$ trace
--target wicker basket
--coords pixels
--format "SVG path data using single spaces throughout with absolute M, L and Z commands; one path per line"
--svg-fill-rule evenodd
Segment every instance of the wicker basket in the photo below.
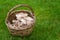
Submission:
M 34 23 L 32 25 L 28 25 L 32 27 L 28 27 L 27 29 L 21 29 L 23 30 L 19 29 L 19 30 L 9 28 L 8 24 L 9 22 L 12 23 L 12 20 L 17 18 L 14 16 L 18 13 L 23 12 L 24 13 L 28 13 L 29 16 L 35 19 L 34 12 L 33 11 L 31 7 L 25 4 L 20 4 L 18 5 L 17 5 L 14 7 L 9 11 L 6 19 L 5 22 L 9 30 L 12 35 L 21 36 L 26 36 L 31 34 L 33 30 L 34 27 L 33 26 L 35 22 L 35 21 L 34 19 Z M 24 6 L 22 7 L 27 7 L 32 11 L 23 10 L 15 11 L 16 8 L 20 7 Z

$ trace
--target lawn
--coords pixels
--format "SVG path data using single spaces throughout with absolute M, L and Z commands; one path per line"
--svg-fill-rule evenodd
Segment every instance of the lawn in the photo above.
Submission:
M 34 30 L 32 34 L 29 36 L 24 38 L 24 40 L 60 40 L 60 0 L 0 0 L 0 40 L 21 40 L 21 37 L 15 37 L 11 35 L 10 34 L 8 30 L 6 25 L 5 24 L 5 19 L 9 10 L 13 7 L 18 4 L 27 4 L 31 6 L 33 8 L 35 16 L 36 16 L 36 22 L 34 26 Z

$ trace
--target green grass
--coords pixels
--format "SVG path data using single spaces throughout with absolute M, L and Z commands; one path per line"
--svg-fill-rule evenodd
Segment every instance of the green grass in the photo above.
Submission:
M 18 4 L 26 4 L 30 5 L 33 9 L 35 13 L 34 13 L 36 17 L 36 22 L 34 26 L 35 27 L 33 32 L 31 36 L 23 38 L 25 39 L 23 40 L 60 40 L 60 0 L 0 0 L 0 40 L 21 40 L 21 37 L 15 37 L 11 35 L 10 34 L 8 30 L 6 25 L 5 24 L 5 19 L 9 10 L 13 7 Z

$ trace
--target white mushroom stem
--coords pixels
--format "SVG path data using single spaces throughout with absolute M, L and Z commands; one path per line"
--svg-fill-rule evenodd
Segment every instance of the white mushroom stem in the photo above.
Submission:
M 32 18 L 28 16 L 25 18 L 25 19 L 29 21 L 33 21 L 33 18 Z

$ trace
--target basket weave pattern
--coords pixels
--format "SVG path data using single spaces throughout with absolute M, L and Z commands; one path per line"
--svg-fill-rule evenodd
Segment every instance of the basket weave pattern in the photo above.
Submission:
M 32 33 L 33 29 L 33 26 L 35 22 L 35 20 L 33 22 L 33 24 L 28 26 L 31 26 L 25 29 L 18 29 L 20 30 L 13 29 L 9 27 L 8 23 L 11 23 L 12 25 L 12 20 L 16 20 L 15 14 L 16 16 L 16 14 L 21 12 L 29 14 L 29 16 L 33 18 L 34 20 L 35 19 L 34 12 L 33 11 L 31 7 L 27 5 L 23 4 L 22 5 L 18 5 L 12 8 L 8 13 L 6 20 L 6 24 L 9 30 L 12 35 L 25 36 L 26 36 Z M 31 11 L 32 12 L 24 10 L 14 11 L 16 8 L 21 7 L 23 6 L 28 7 Z

